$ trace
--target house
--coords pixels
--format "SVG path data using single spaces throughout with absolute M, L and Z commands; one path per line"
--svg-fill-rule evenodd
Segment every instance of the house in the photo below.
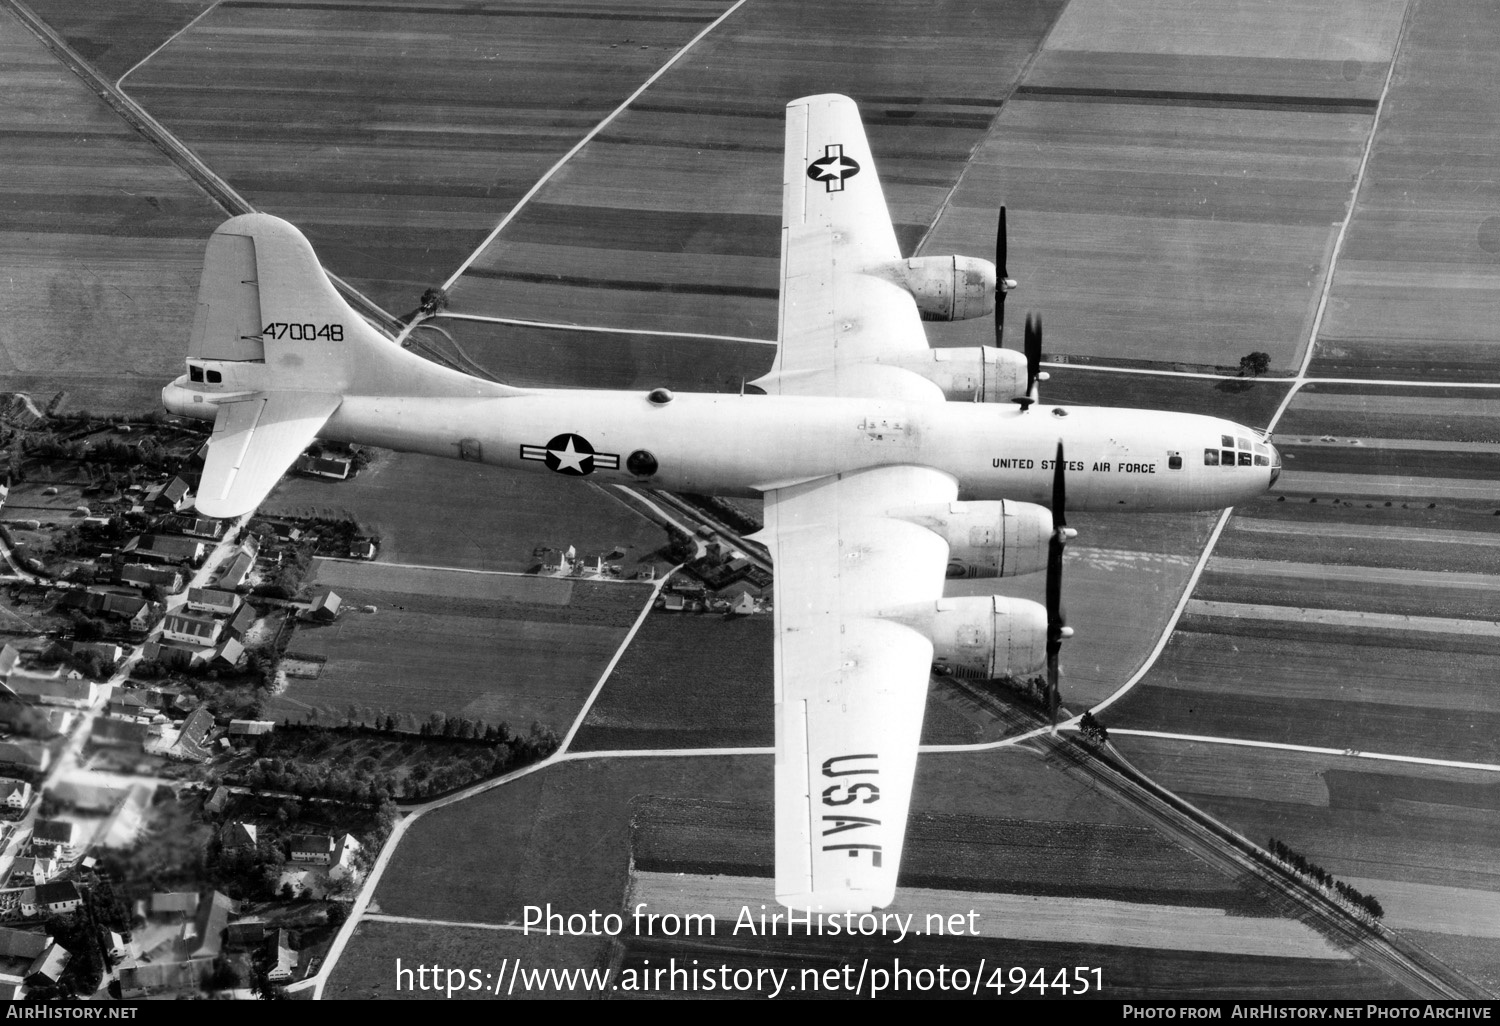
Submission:
M 106 708 L 107 713 L 111 716 L 123 717 L 128 719 L 144 715 L 150 715 L 152 705 L 143 694 L 135 692 L 117 692 L 111 696 Z
M 178 514 L 161 518 L 159 524 L 166 530 L 185 535 L 208 540 L 217 541 L 223 536 L 225 524 L 222 520 L 188 514 Z
M 55 985 L 73 956 L 69 951 L 49 939 L 47 946 L 36 958 L 27 971 L 26 982 L 32 985 Z
M 109 930 L 107 954 L 112 961 L 117 963 L 129 955 L 129 948 L 120 933 Z
M 233 615 L 244 600 L 233 591 L 210 588 L 189 588 L 186 605 L 189 610 L 227 617 Z
M 18 741 L 0 741 L 0 765 L 18 767 L 38 773 L 45 772 L 52 762 L 52 752 L 36 742 Z
M 85 679 L 47 678 L 28 675 L 12 674 L 7 683 L 9 690 L 22 700 L 32 704 L 67 706 L 81 708 L 91 705 L 98 697 L 99 684 Z
M 243 643 L 236 637 L 226 637 L 219 644 L 212 657 L 209 661 L 214 667 L 232 670 L 237 669 L 245 659 L 245 649 Z
M 363 848 L 352 835 L 345 833 L 338 838 L 335 844 L 330 863 L 329 880 L 337 881 L 353 872 L 355 858 Z
M 205 958 L 183 962 L 150 963 L 121 968 L 118 974 L 122 997 L 128 1000 L 144 997 L 159 993 L 174 994 L 191 993 L 202 989 L 214 971 L 214 962 Z
M 335 846 L 334 838 L 327 835 L 294 835 L 289 842 L 290 860 L 325 865 L 331 861 Z
M 90 746 L 133 749 L 138 749 L 144 746 L 150 734 L 150 724 L 132 720 L 97 718 L 93 722 L 89 740 Z
M 250 919 L 228 924 L 226 932 L 225 947 L 230 950 L 249 950 L 261 946 L 266 938 L 267 922 L 257 919 Z
M 328 590 L 314 596 L 309 607 L 300 614 L 302 619 L 317 622 L 332 622 L 338 616 L 342 600 L 334 591 Z
M 33 851 L 45 850 L 57 858 L 70 859 L 77 853 L 73 850 L 76 834 L 75 824 L 66 820 L 37 820 L 33 828 L 32 841 Z
M 120 576 L 121 582 L 144 590 L 153 587 L 158 587 L 168 594 L 174 594 L 183 588 L 183 575 L 173 568 L 153 567 L 143 563 L 129 563 L 121 571 Z
M 176 512 L 181 511 L 192 505 L 193 496 L 187 483 L 182 477 L 174 477 L 167 482 L 153 487 L 148 490 L 145 497 L 145 504 Z
M 129 540 L 121 550 L 125 556 L 148 562 L 163 563 L 199 562 L 207 555 L 208 544 L 201 540 L 174 535 L 143 534 Z
M 17 895 L 17 906 L 24 918 L 33 918 L 38 915 L 39 909 L 37 898 L 37 887 L 31 886 L 22 888 Z
M 224 894 L 215 890 L 199 903 L 192 923 L 184 925 L 183 940 L 193 945 L 189 957 L 194 959 L 205 958 L 217 958 L 222 950 L 224 934 L 233 902 Z
M 21 977 L 48 946 L 49 936 L 41 933 L 4 927 L 0 927 L 0 973 L 6 976 Z
M 216 579 L 217 586 L 224 589 L 234 589 L 242 586 L 254 566 L 254 556 L 244 551 L 239 551 L 219 572 Z
M 291 949 L 289 933 L 284 929 L 277 929 L 274 934 L 267 934 L 266 941 L 267 979 L 278 982 L 290 979 L 295 971 L 298 959 L 297 953 Z
M 23 809 L 29 804 L 32 794 L 31 785 L 24 781 L 13 778 L 0 777 L 0 801 L 6 808 L 16 810 Z
M 211 616 L 182 612 L 168 613 L 164 621 L 162 635 L 167 640 L 206 647 L 211 647 L 217 644 L 224 623 Z
M 227 787 L 220 786 L 215 788 L 203 805 L 204 812 L 216 815 L 222 814 L 229 800 L 229 792 Z
M 258 617 L 257 611 L 247 603 L 241 603 L 235 613 L 226 621 L 224 632 L 230 636 L 242 640 L 244 636 L 254 624 Z
M 64 880 L 41 884 L 36 887 L 36 902 L 38 907 L 44 909 L 50 914 L 68 913 L 81 905 L 83 899 L 72 880 Z
M 213 715 L 206 705 L 200 705 L 189 715 L 180 728 L 176 741 L 167 749 L 166 754 L 170 757 L 201 761 L 211 754 L 207 746 L 208 735 L 214 726 Z
M 352 460 L 345 458 L 330 458 L 304 455 L 296 461 L 295 470 L 306 475 L 336 480 L 346 480 L 351 472 Z
M 260 720 L 236 719 L 229 722 L 229 734 L 236 737 L 245 736 L 256 736 L 273 732 L 276 721 L 272 720 Z
M 227 852 L 239 849 L 254 848 L 258 845 L 258 830 L 256 825 L 237 820 L 226 824 L 220 832 L 220 839 L 223 850 Z
M 11 872 L 11 878 L 18 882 L 28 882 L 32 884 L 43 884 L 54 878 L 58 871 L 57 859 L 49 857 L 30 857 L 22 856 L 14 861 Z
M 159 663 L 164 666 L 175 668 L 184 668 L 207 662 L 212 656 L 214 651 L 212 647 L 198 646 L 175 641 L 150 641 L 143 647 L 143 659 Z

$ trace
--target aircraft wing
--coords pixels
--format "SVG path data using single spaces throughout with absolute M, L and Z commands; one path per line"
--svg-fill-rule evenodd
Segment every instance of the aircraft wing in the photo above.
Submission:
M 255 509 L 313 439 L 343 401 L 339 395 L 307 392 L 275 392 L 219 404 L 197 493 L 196 508 L 207 517 L 234 518 Z
M 846 96 L 828 94 L 801 98 L 788 104 L 784 163 L 779 348 L 773 371 L 757 383 L 773 394 L 880 396 L 942 400 L 938 387 L 918 375 L 869 362 L 877 357 L 928 351 L 917 306 L 892 269 L 903 260 L 856 104 Z
M 765 527 L 757 537 L 769 547 L 775 562 L 776 888 L 778 900 L 793 908 L 864 912 L 892 902 L 901 855 L 933 652 L 929 638 L 890 614 L 941 599 L 948 554 L 947 543 L 929 530 L 883 515 L 891 507 L 952 501 L 958 492 L 955 480 L 940 471 L 910 466 L 879 468 L 770 491 L 765 495 Z

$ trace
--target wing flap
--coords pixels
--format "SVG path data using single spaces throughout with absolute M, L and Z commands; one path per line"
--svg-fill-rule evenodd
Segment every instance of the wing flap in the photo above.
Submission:
M 340 396 L 321 393 L 286 392 L 265 394 L 219 405 L 196 498 L 196 509 L 208 517 L 234 518 L 255 509 L 315 437 L 342 402 Z

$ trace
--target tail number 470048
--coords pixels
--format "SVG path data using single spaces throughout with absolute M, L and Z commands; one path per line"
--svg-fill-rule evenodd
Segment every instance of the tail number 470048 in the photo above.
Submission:
M 329 324 L 271 322 L 264 327 L 262 333 L 263 337 L 274 339 L 287 339 L 295 341 L 309 341 L 321 338 L 333 341 L 343 341 L 343 326 L 337 323 Z

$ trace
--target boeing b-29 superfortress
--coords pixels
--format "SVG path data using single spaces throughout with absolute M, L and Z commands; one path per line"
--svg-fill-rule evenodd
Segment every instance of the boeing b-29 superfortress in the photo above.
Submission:
M 1255 497 L 1276 481 L 1280 457 L 1260 433 L 1222 419 L 1190 414 L 1040 404 L 1040 332 L 1029 323 L 1023 353 L 992 347 L 929 349 L 920 320 L 997 316 L 1012 282 L 987 261 L 957 257 L 902 258 L 856 106 L 847 96 L 821 95 L 794 100 L 787 108 L 778 354 L 771 371 L 743 395 L 516 388 L 447 369 L 402 349 L 356 314 L 334 289 L 307 241 L 292 225 L 266 214 L 239 215 L 220 226 L 209 241 L 185 373 L 162 392 L 169 411 L 214 422 L 197 508 L 207 516 L 234 517 L 253 510 L 307 445 L 318 437 L 621 484 L 764 499 L 763 541 L 775 563 L 776 894 L 790 908 L 866 912 L 893 901 L 931 666 L 989 678 L 1047 668 L 1055 710 L 1058 650 L 1064 636 L 1058 584 L 1067 510 L 1211 510 Z M 944 578 L 1008 576 L 1046 570 L 1047 605 L 998 597 L 944 598 Z

